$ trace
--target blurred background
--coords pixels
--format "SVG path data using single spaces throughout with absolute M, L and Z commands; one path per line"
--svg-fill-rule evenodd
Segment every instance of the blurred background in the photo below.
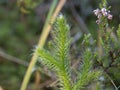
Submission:
M 49 10 L 52 2 L 54 0 L 35 0 L 31 1 L 28 5 L 21 4 L 25 9 L 25 11 L 21 12 L 20 10 L 19 3 L 15 0 L 0 0 L 0 88 L 4 90 L 19 90 L 21 82 L 22 82 L 23 78 L 34 49 L 37 44 L 40 35 L 47 16 Z M 83 34 L 91 33 L 93 38 L 97 38 L 97 30 L 98 28 L 96 22 L 95 24 L 96 18 L 93 14 L 93 10 L 99 7 L 100 0 L 68 0 L 62 9 L 61 12 L 66 16 L 67 20 L 71 27 L 71 36 L 72 36 L 74 40 L 73 44 L 75 43 L 77 47 L 77 43 L 82 39 Z M 120 0 L 109 0 L 107 4 L 111 6 L 111 13 L 113 16 L 113 20 L 109 22 L 111 23 L 110 24 L 115 26 L 115 29 L 117 29 L 120 22 Z M 40 78 L 40 83 L 38 90 L 55 90 L 47 86 L 51 83 L 50 82 L 50 77 L 46 76 L 43 74 L 41 74 Z M 34 70 L 28 86 L 28 90 L 35 90 L 31 88 L 34 87 L 35 79 L 35 77 Z M 49 35 L 48 42 L 51 38 Z M 77 56 L 76 52 L 78 51 L 74 51 Z M 46 42 L 46 46 L 47 48 L 47 44 Z M 39 62 L 38 65 L 40 65 Z

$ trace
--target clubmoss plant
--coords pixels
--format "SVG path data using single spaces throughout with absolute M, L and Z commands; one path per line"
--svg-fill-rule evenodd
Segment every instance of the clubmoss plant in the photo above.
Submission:
M 95 79 L 100 75 L 100 72 L 98 71 L 94 71 L 90 68 L 92 68 L 92 61 L 94 57 L 94 56 L 89 48 L 86 48 L 84 52 L 83 53 L 82 57 L 83 59 L 83 64 L 82 62 L 80 71 L 77 71 L 76 75 L 77 73 L 76 81 L 72 80 L 71 76 L 72 76 L 71 62 L 69 57 L 70 57 L 69 53 L 71 40 L 73 40 L 70 37 L 70 28 L 66 21 L 64 16 L 60 14 L 57 18 L 54 26 L 53 37 L 54 37 L 53 44 L 54 49 L 53 52 L 51 52 L 43 48 L 37 48 L 37 53 L 39 57 L 39 61 L 44 65 L 48 67 L 50 69 L 54 71 L 59 81 L 58 83 L 60 87 L 59 89 L 62 90 L 79 90 L 89 83 L 90 82 Z M 84 43 L 90 42 L 88 40 L 89 35 L 85 35 Z

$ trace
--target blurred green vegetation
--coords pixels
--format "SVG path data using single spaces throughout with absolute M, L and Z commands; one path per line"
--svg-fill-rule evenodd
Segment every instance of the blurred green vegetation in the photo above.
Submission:
M 41 31 L 39 29 L 40 24 L 39 20 L 34 11 L 31 14 L 27 15 L 21 13 L 17 5 L 15 0 L 10 0 L 12 1 L 7 0 L 4 0 L 0 1 L 0 50 L 1 50 L 6 53 L 10 55 L 29 62 L 30 59 L 33 52 L 34 45 L 36 45 L 39 36 L 40 35 L 36 33 Z M 23 66 L 15 63 L 14 62 L 10 62 L 5 59 L 7 58 L 2 58 L 2 56 L 0 56 L 0 86 L 1 86 L 6 90 L 19 90 L 20 85 L 21 81 L 23 78 L 26 68 L 26 67 Z
M 40 33 L 45 21 L 47 13 L 49 10 L 49 8 L 51 0 L 37 0 L 35 4 L 34 2 L 31 7 L 32 0 L 30 0 L 30 4 L 29 2 L 24 9 L 30 11 L 28 14 L 20 12 L 20 8 L 16 0 L 0 0 L 0 50 L 10 55 L 18 58 L 24 61 L 25 61 L 29 62 L 35 46 L 36 45 L 39 38 Z M 25 72 L 26 71 L 26 67 L 20 64 L 17 64 L 13 62 L 8 61 L 5 57 L 4 59 L 0 54 L 0 87 L 1 85 L 4 89 L 5 90 L 19 90 L 19 88 Z M 93 14 L 92 10 L 97 8 L 100 1 L 100 0 L 96 1 L 98 0 L 69 0 L 72 2 L 73 2 L 74 7 L 78 15 L 82 18 L 90 33 L 92 33 L 93 38 L 96 38 L 97 36 L 96 31 L 97 33 L 97 26 L 95 22 L 96 18 L 93 15 Z M 69 24 L 70 22 L 71 28 L 71 35 L 74 37 L 79 31 L 83 36 L 84 31 L 83 33 L 80 26 L 79 27 L 79 22 L 76 21 L 74 16 L 70 8 L 71 6 L 68 1 L 66 5 L 64 7 L 62 11 L 67 17 Z M 108 4 L 112 6 L 112 13 L 114 17 L 113 22 L 111 25 L 114 25 L 116 29 L 119 22 L 120 24 L 120 16 L 119 18 L 120 9 L 119 11 L 120 5 L 120 0 L 109 0 Z M 30 83 L 34 83 L 34 79 L 33 81 L 34 76 L 33 75 Z M 81 41 L 81 38 L 80 38 L 76 44 L 79 44 L 79 41 Z M 80 51 L 76 51 L 74 52 L 78 52 Z M 115 71 L 118 72 L 120 71 Z

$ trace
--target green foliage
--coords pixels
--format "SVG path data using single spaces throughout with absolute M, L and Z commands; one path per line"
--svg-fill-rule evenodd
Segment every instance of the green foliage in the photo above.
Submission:
M 49 67 L 49 68 L 57 71 L 56 68 L 57 70 L 60 66 L 58 62 L 57 62 L 55 57 L 54 57 L 47 51 L 43 49 L 38 49 L 38 52 L 41 57 L 40 56 L 40 61 L 44 63 L 43 64 Z
M 33 13 L 29 14 L 29 15 L 24 17 L 19 13 L 17 5 L 15 0 L 0 0 L 0 51 L 8 54 L 11 56 L 16 57 L 23 60 L 24 62 L 24 60 L 29 62 L 29 58 L 30 60 L 32 50 L 30 49 L 32 48 L 34 43 L 37 41 L 38 35 L 36 35 L 36 32 L 38 32 L 39 24 L 38 19 L 36 19 L 36 15 Z M 20 85 L 23 78 L 24 72 L 25 74 L 26 67 L 18 63 L 19 64 L 17 64 L 6 59 L 7 57 L 6 58 L 2 58 L 2 55 L 0 55 L 0 86 L 1 86 L 6 90 L 19 90 Z
M 16 0 L 4 0 L 0 0 L 0 31 L 1 29 L 0 36 L 0 49 L 1 49 L 7 53 L 21 59 L 29 61 L 30 57 L 31 49 L 30 49 L 37 40 L 38 36 L 38 33 L 41 29 L 42 23 L 40 23 L 38 18 L 43 18 L 41 17 L 36 17 L 35 13 L 31 13 L 28 15 L 23 15 L 23 14 L 24 13 L 28 13 L 32 10 L 35 10 L 36 6 L 41 5 L 42 1 L 46 8 L 47 2 L 52 1 L 50 0 L 37 0 L 17 0 L 18 1 L 18 5 L 20 8 L 23 13 L 22 13 L 22 14 L 18 11 L 18 8 L 16 4 Z M 69 47 L 71 39 L 69 38 L 68 39 L 61 44 L 61 40 L 66 37 L 63 37 L 65 33 L 69 36 L 69 29 L 68 32 L 64 31 L 64 33 L 61 34 L 57 40 L 55 40 L 59 32 L 58 30 L 59 26 L 59 25 L 65 29 L 65 24 L 61 23 L 63 24 L 56 25 L 58 24 L 55 24 L 55 31 L 53 31 L 53 36 L 54 40 L 52 43 L 54 47 L 53 48 L 54 50 L 49 51 L 44 49 L 40 49 L 38 48 L 39 55 L 40 57 L 39 61 L 43 63 L 46 66 L 56 72 L 56 74 L 61 82 L 59 83 L 66 87 L 70 84 L 72 89 L 74 88 L 79 90 L 89 83 L 89 81 L 93 80 L 94 76 L 94 72 L 92 67 L 93 59 L 94 61 L 98 59 L 95 55 L 99 56 L 99 54 L 94 54 L 99 47 L 95 46 L 91 46 L 91 37 L 89 33 L 89 35 L 85 35 L 82 43 L 80 47 L 74 52 L 79 52 L 80 50 L 80 59 L 82 56 L 82 63 L 78 66 L 80 66 L 80 70 L 76 70 L 78 75 L 75 79 L 76 81 L 71 80 L 71 74 L 72 70 L 71 69 L 70 63 Z M 119 79 L 120 73 L 119 74 L 120 68 L 120 24 L 117 32 L 114 28 L 112 29 L 108 25 L 108 21 L 104 16 L 102 22 L 99 26 L 99 31 L 101 32 L 100 41 L 102 48 L 100 48 L 102 51 L 102 55 L 100 59 L 102 61 L 98 62 L 95 62 L 94 68 L 101 69 L 104 71 L 103 75 L 108 74 L 113 80 L 116 86 L 120 86 L 120 77 Z M 21 65 L 17 64 L 17 65 L 12 62 L 10 62 L 0 57 L 0 86 L 1 86 L 6 90 L 19 90 L 19 86 L 25 72 L 25 68 Z M 78 13 L 81 13 L 82 17 L 87 20 L 87 25 L 89 26 L 89 30 L 93 30 L 93 36 L 99 36 L 95 33 L 97 32 L 96 27 L 93 22 L 91 16 L 88 17 L 88 15 L 91 15 L 91 11 L 93 7 L 97 5 L 95 2 L 99 2 L 97 0 L 93 0 L 92 3 L 88 0 L 73 0 L 74 4 L 77 1 L 76 5 Z M 111 3 L 111 0 L 108 0 L 108 4 L 114 5 L 112 7 L 112 13 L 115 14 L 114 19 L 115 19 L 117 14 L 119 14 L 118 10 L 120 6 L 119 4 L 120 0 L 113 0 Z M 102 85 L 103 85 L 109 90 L 113 87 L 110 80 L 105 79 L 103 83 L 102 81 Z M 107 2 L 106 0 L 102 0 L 103 3 L 100 6 L 100 8 L 104 8 L 108 9 L 107 6 Z M 101 84 L 99 81 L 99 86 L 94 90 L 100 90 L 101 86 Z M 74 27 L 75 21 L 71 17 L 69 21 L 73 21 L 73 29 Z M 33 77 L 29 84 L 30 88 L 33 81 Z M 81 1 L 84 1 L 79 5 L 78 3 Z M 68 17 L 70 17 L 70 13 L 68 11 Z M 67 3 L 65 8 L 70 5 Z M 96 74 L 100 73 L 95 70 Z M 40 76 L 42 77 L 42 79 L 47 77 Z M 66 77 L 69 78 L 67 81 Z M 41 15 L 42 16 L 43 14 L 47 13 L 46 12 Z M 112 24 L 116 24 L 114 23 L 112 22 Z M 67 54 L 63 54 L 63 52 L 65 53 Z M 87 58 L 88 56 L 88 60 L 86 60 Z M 61 68 L 60 70 L 57 68 Z M 64 44 L 63 43 L 66 43 L 66 45 Z M 63 89 L 64 87 L 60 88 Z M 42 10 L 39 11 L 42 12 Z M 117 20 L 114 21 L 117 22 Z M 75 44 L 78 45 L 78 43 Z M 62 53 L 60 51 L 61 49 Z M 115 28 L 117 27 L 116 25 Z
M 56 72 L 56 74 L 58 77 L 60 88 L 58 89 L 63 90 L 79 90 L 89 83 L 90 82 L 95 79 L 100 75 L 100 72 L 98 71 L 93 71 L 92 68 L 92 61 L 94 58 L 94 56 L 89 49 L 85 49 L 85 51 L 83 53 L 83 60 L 82 69 L 79 71 L 75 82 L 72 80 L 71 75 L 72 77 L 71 70 L 69 55 L 70 43 L 71 42 L 70 33 L 69 29 L 70 29 L 68 24 L 67 23 L 65 19 L 62 15 L 59 15 L 54 26 L 55 31 L 53 31 L 54 40 L 53 41 L 53 45 L 54 49 L 52 53 L 51 51 L 52 54 L 49 53 L 51 52 L 47 50 L 47 51 L 38 47 L 37 50 L 38 56 L 40 57 L 39 61 L 41 62 L 49 68 Z M 89 41 L 88 40 L 90 36 L 91 35 L 86 35 L 84 39 L 83 43 L 88 44 Z

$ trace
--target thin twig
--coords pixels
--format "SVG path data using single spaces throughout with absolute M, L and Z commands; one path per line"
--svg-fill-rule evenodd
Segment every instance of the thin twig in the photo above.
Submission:
M 117 90 L 118 90 L 118 89 L 111 77 L 107 74 L 108 77 L 115 88 Z
M 70 8 L 73 16 L 78 23 L 83 33 L 88 34 L 89 32 L 89 31 L 86 25 L 82 19 L 78 14 L 73 5 L 71 1 L 70 2 Z
M 99 65 L 103 68 L 103 70 L 108 77 L 115 88 L 117 90 L 118 90 L 119 87 L 117 87 L 112 79 L 109 74 L 107 70 L 110 68 L 106 67 L 108 68 L 104 68 L 103 64 L 98 61 L 97 61 Z
M 24 65 L 22 66 L 28 67 L 29 65 L 29 63 L 24 60 L 22 60 L 16 57 L 10 55 L 0 50 L 0 57 L 12 62 L 13 62 L 17 64 Z M 41 67 L 35 66 L 41 73 L 49 77 L 51 76 L 49 75 L 44 71 L 43 70 Z
M 5 59 L 13 62 L 24 66 L 26 67 L 30 64 L 29 63 L 16 57 L 10 55 L 2 51 L 0 51 L 0 56 Z
M 40 90 L 42 88 L 48 86 L 53 82 L 55 82 L 55 80 L 48 80 L 43 83 L 42 82 L 40 86 L 39 87 Z
M 36 73 L 35 82 L 35 86 L 34 90 L 38 90 L 39 88 L 39 86 L 41 78 L 39 70 L 35 70 L 37 71 L 34 73 Z

